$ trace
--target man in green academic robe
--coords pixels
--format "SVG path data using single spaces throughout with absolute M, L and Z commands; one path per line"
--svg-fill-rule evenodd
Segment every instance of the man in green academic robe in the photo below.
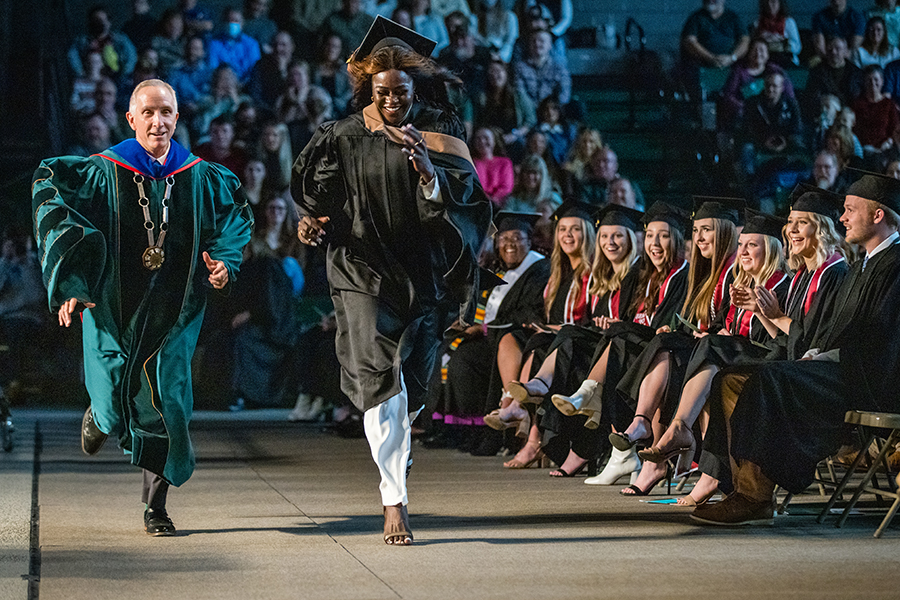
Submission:
M 50 310 L 58 313 L 60 325 L 70 326 L 73 312 L 83 310 L 83 340 L 86 384 L 91 400 L 82 424 L 82 450 L 95 454 L 109 434 L 115 436 L 134 464 L 144 469 L 144 527 L 149 535 L 175 535 L 175 528 L 164 507 L 169 485 L 179 486 L 191 476 L 195 461 L 188 430 L 193 405 L 190 365 L 204 314 L 207 288 L 225 289 L 233 282 L 240 266 L 242 250 L 250 238 L 253 217 L 244 199 L 236 199 L 240 181 L 224 167 L 198 159 L 172 139 L 178 116 L 176 94 L 166 82 L 151 79 L 135 87 L 126 117 L 136 136 L 89 158 L 61 157 L 44 160 L 36 172 L 32 189 L 35 230 Z

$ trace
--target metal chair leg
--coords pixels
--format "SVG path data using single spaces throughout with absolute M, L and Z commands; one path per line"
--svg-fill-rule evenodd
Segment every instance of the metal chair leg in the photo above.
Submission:
M 893 430 L 889 436 L 887 441 L 882 447 L 878 455 L 873 462 L 872 465 L 866 473 L 861 483 L 848 504 L 845 508 L 836 526 L 841 527 L 845 522 L 850 512 L 870 482 L 887 452 L 892 446 L 897 434 L 897 430 Z
M 822 523 L 841 495 L 861 462 L 868 452 L 868 448 L 872 443 L 875 437 L 874 433 L 870 433 L 863 445 L 863 447 L 858 453 L 851 466 L 850 466 L 823 509 L 817 518 L 817 523 Z

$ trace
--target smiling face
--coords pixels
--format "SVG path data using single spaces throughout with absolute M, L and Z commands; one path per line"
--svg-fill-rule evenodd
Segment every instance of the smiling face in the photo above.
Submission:
M 614 204 L 631 208 L 636 208 L 636 196 L 632 185 L 629 180 L 620 178 L 615 180 L 610 184 L 608 189 L 607 200 L 610 204 Z
M 597 240 L 605 257 L 612 263 L 616 265 L 622 262 L 627 256 L 630 250 L 629 246 L 627 230 L 624 226 L 616 225 L 604 225 L 599 228 Z
M 866 199 L 856 196 L 847 196 L 844 201 L 844 212 L 839 219 L 846 229 L 845 239 L 848 243 L 863 245 L 875 236 L 876 232 L 873 210 Z
M 882 91 L 884 84 L 884 77 L 882 72 L 878 70 L 873 70 L 864 76 L 864 88 L 867 94 L 871 97 L 879 95 Z
M 789 251 L 792 256 L 797 256 L 804 259 L 814 257 L 818 246 L 818 241 L 816 237 L 817 230 L 817 226 L 812 219 L 812 213 L 805 211 L 791 211 L 788 220 L 788 224 L 785 231 L 788 239 Z
M 748 60 L 751 65 L 757 68 L 762 68 L 767 64 L 769 57 L 768 46 L 764 41 L 758 40 L 753 43 L 750 48 L 748 54 Z
M 140 89 L 133 99 L 126 117 L 130 126 L 134 130 L 137 141 L 149 152 L 155 157 L 160 157 L 167 151 L 171 138 L 174 133 L 178 116 L 176 101 L 174 95 L 167 88 L 160 86 L 147 86 Z
M 412 106 L 414 97 L 414 88 L 413 81 L 410 75 L 403 71 L 393 69 L 373 75 L 372 86 L 374 102 L 384 121 L 395 126 L 399 125 L 404 121 Z
M 766 244 L 765 235 L 761 234 L 740 234 L 739 243 L 737 252 L 741 267 L 746 272 L 752 277 L 756 277 L 762 270 L 765 264 L 766 254 Z
M 694 220 L 692 241 L 704 259 L 712 259 L 715 251 L 715 243 L 716 229 L 714 219 L 710 218 Z
M 585 233 L 583 229 L 582 219 L 576 217 L 562 217 L 557 224 L 557 240 L 562 251 L 569 257 L 580 257 L 581 247 L 584 240 Z
M 671 227 L 667 222 L 661 221 L 653 221 L 646 226 L 644 241 L 644 249 L 652 264 L 659 270 L 663 268 L 668 263 L 670 258 L 668 254 L 671 242 Z
M 507 269 L 512 269 L 518 267 L 525 258 L 529 251 L 531 246 L 529 236 L 525 231 L 519 230 L 508 230 L 498 234 L 497 239 L 497 251 L 498 257 L 503 263 Z

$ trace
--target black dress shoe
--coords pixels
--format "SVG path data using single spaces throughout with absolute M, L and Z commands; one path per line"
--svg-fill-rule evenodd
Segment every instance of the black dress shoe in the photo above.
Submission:
M 89 406 L 83 417 L 81 432 L 81 444 L 83 452 L 88 455 L 94 455 L 99 451 L 107 439 L 108 435 L 100 430 L 97 426 L 94 420 L 91 408 Z
M 144 515 L 144 528 L 146 533 L 151 536 L 176 536 L 176 530 L 173 522 L 169 517 L 165 509 L 156 509 L 146 508 Z

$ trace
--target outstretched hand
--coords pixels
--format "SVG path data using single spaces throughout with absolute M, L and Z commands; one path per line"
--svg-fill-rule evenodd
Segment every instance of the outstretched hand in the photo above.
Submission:
M 74 298 L 70 298 L 63 303 L 58 312 L 58 317 L 60 326 L 70 327 L 72 320 L 71 316 L 78 304 L 78 300 Z M 86 308 L 95 308 L 95 303 L 86 302 L 82 305 Z
M 228 271 L 223 261 L 215 260 L 211 258 L 208 252 L 204 251 L 202 255 L 205 264 L 210 273 L 208 280 L 215 289 L 223 289 L 229 280 Z

